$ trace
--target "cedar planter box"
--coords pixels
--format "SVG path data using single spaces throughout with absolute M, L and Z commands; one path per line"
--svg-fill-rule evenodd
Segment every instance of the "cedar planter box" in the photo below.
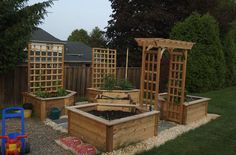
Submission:
M 117 98 L 117 99 L 107 99 L 107 101 L 103 100 L 104 102 L 108 102 L 111 103 L 111 102 L 120 104 L 119 103 L 124 104 L 124 102 L 126 103 L 126 101 L 125 101 L 122 103 L 122 100 L 118 99 L 118 98 L 126 97 L 129 96 L 131 104 L 138 104 L 139 102 L 140 91 L 139 89 L 125 90 L 103 90 L 95 88 L 87 88 L 86 95 L 89 101 L 91 102 L 95 102 L 96 103 L 100 101 L 96 99 L 98 98 L 97 97 L 102 95 L 111 97 L 112 98 Z
M 134 105 L 110 104 L 94 103 L 90 103 L 92 104 L 71 107 L 67 107 L 68 111 L 68 129 L 69 135 L 80 137 L 83 140 L 95 146 L 100 150 L 109 152 L 124 146 L 141 141 L 150 137 L 157 136 L 157 132 L 159 112 L 155 111 L 147 112 L 140 109 Z M 135 115 L 113 120 L 107 120 L 89 113 L 89 112 L 93 110 L 102 111 L 107 111 L 111 110 L 129 112 L 134 111 L 138 112 Z
M 172 104 L 172 108 L 178 109 L 182 108 L 182 124 L 188 124 L 198 120 L 207 116 L 208 106 L 208 101 L 210 100 L 209 98 L 201 97 L 197 96 L 187 95 L 187 98 L 191 100 L 190 101 L 186 101 L 183 105 L 178 104 L 177 103 L 175 108 Z M 171 120 L 171 118 L 168 118 L 168 114 L 167 104 L 163 98 L 159 100 L 160 106 L 161 115 L 161 119 L 167 120 Z M 167 93 L 162 93 L 158 95 L 161 97 L 167 97 Z
M 66 114 L 65 106 L 73 106 L 76 100 L 76 92 L 68 90 L 67 91 L 69 94 L 65 96 L 60 97 L 44 98 L 39 97 L 31 93 L 25 92 L 23 94 L 23 103 L 32 103 L 33 105 L 33 112 L 35 116 L 40 118 L 41 121 L 43 121 L 47 118 L 49 110 L 53 107 L 56 107 L 60 109 L 61 110 L 61 114 Z

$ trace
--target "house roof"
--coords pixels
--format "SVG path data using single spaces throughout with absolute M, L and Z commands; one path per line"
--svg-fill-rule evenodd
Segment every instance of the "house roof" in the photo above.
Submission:
M 44 42 L 48 43 L 46 42 L 55 43 L 64 43 L 64 42 L 50 34 L 44 30 L 40 28 L 36 28 L 36 30 L 32 33 L 31 37 L 30 41 L 31 39 L 31 42 Z
M 85 44 L 81 42 L 73 42 L 63 41 L 55 37 L 44 30 L 40 28 L 36 28 L 36 30 L 32 33 L 30 42 L 49 43 L 57 43 L 64 44 L 64 52 L 65 56 L 64 61 L 66 62 L 75 63 L 82 62 L 91 63 L 92 59 L 92 48 Z
M 66 42 L 65 47 L 65 62 L 72 62 L 70 63 L 77 62 L 89 62 L 89 64 L 92 60 L 92 48 L 81 42 Z

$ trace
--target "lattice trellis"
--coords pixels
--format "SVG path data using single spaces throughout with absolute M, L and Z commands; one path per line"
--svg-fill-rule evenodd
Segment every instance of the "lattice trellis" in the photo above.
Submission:
M 144 81 L 141 84 L 141 93 L 140 100 L 141 106 L 146 106 L 147 109 L 151 107 L 152 105 L 156 106 L 158 105 L 153 103 L 156 103 L 158 101 L 159 83 L 160 68 L 160 64 L 161 52 L 159 51 L 160 49 L 156 50 L 152 50 L 148 51 L 145 50 L 143 54 L 144 59 L 143 60 L 143 64 L 142 72 L 141 81 Z M 157 109 L 157 107 L 154 108 Z
M 185 84 L 186 72 L 187 54 L 187 50 L 190 50 L 194 44 L 190 42 L 180 41 L 167 39 L 155 38 L 136 38 L 138 45 L 143 47 L 142 60 L 142 71 L 140 87 L 141 88 L 140 103 L 142 107 L 146 104 L 146 108 L 150 108 L 153 104 L 155 110 L 159 110 L 158 107 L 159 80 L 160 72 L 160 64 L 162 53 L 166 50 L 169 52 L 170 56 L 169 74 L 168 93 L 168 98 L 166 102 L 167 107 L 167 111 L 164 111 L 164 115 L 166 115 L 167 119 L 173 121 L 177 122 L 182 123 L 183 113 L 183 105 L 185 98 Z M 152 50 L 155 49 L 155 51 Z
M 116 50 L 112 49 L 92 48 L 92 87 L 95 88 L 102 88 L 103 86 L 105 76 L 110 75 L 114 75 L 112 76 L 116 77 Z
M 185 97 L 185 84 L 186 72 L 187 54 L 187 50 L 181 51 L 174 51 L 172 50 L 168 53 L 170 53 L 170 58 L 169 73 L 168 92 L 168 96 L 167 103 L 168 101 L 167 108 L 167 112 L 166 117 L 173 121 L 182 123 L 179 121 L 182 120 L 183 114 L 182 116 L 183 108 L 182 104 L 184 103 Z
M 55 44 L 35 43 L 30 43 L 28 46 L 28 91 L 34 93 L 38 91 L 44 91 L 53 92 L 57 90 L 59 88 L 63 87 L 64 73 L 64 45 L 62 44 Z

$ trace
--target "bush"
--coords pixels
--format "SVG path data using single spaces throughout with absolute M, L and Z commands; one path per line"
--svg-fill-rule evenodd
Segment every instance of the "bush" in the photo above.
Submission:
M 234 25 L 231 29 L 226 35 L 224 39 L 224 53 L 226 65 L 226 76 L 225 74 L 226 82 L 226 86 L 231 86 L 236 85 L 236 25 Z
M 223 87 L 225 83 L 225 64 L 224 55 L 219 35 L 219 29 L 217 21 L 211 16 L 207 14 L 202 16 L 196 13 L 194 13 L 182 22 L 177 23 L 173 28 L 170 37 L 173 39 L 188 41 L 191 41 L 196 43 L 193 48 L 188 54 L 187 74 L 186 81 L 186 89 L 191 92 L 200 92 L 217 89 Z

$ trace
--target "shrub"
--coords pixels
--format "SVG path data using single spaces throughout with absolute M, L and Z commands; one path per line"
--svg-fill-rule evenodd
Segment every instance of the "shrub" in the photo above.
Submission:
M 226 82 L 226 86 L 229 86 L 236 85 L 236 25 L 234 25 L 231 29 L 226 35 L 223 42 L 224 44 L 224 53 L 226 65 L 226 76 L 225 74 Z
M 170 34 L 170 38 L 174 39 L 186 41 L 191 41 L 196 43 L 193 48 L 188 54 L 187 74 L 186 81 L 186 89 L 191 92 L 199 92 L 211 90 L 223 87 L 225 83 L 225 64 L 224 55 L 219 35 L 219 29 L 217 21 L 211 16 L 207 14 L 202 16 L 197 13 L 194 13 L 182 22 L 177 23 L 173 28 Z

